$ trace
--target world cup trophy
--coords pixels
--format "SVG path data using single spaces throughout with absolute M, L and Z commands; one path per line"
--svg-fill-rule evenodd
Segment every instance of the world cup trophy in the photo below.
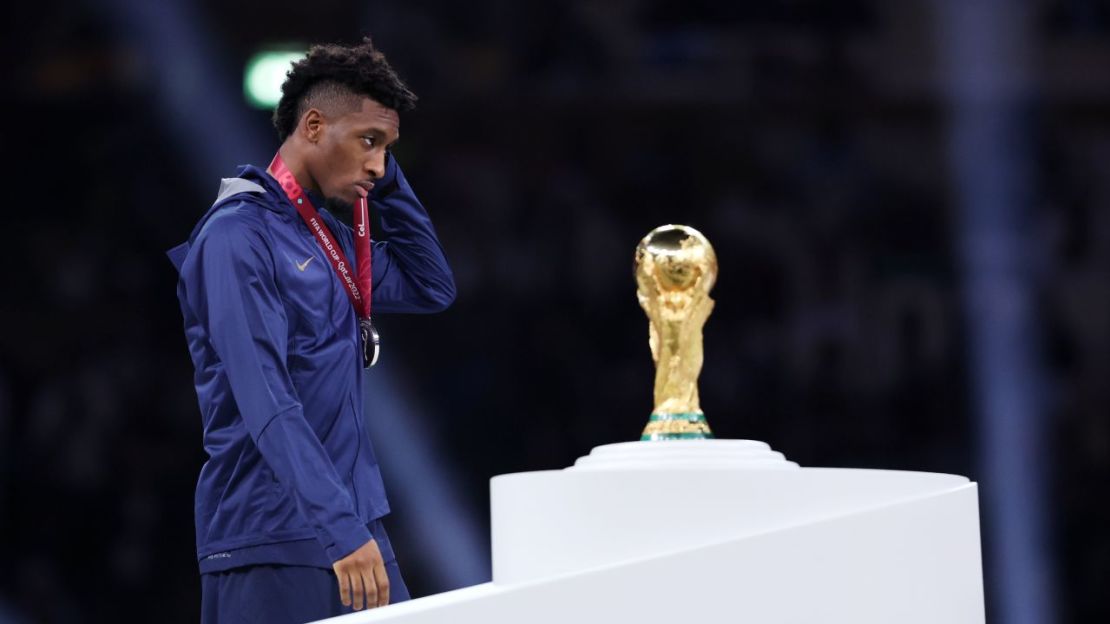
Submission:
M 640 440 L 706 439 L 714 437 L 700 406 L 697 382 L 703 363 L 703 327 L 715 304 L 709 295 L 718 274 L 718 262 L 711 244 L 698 230 L 683 225 L 664 225 L 650 232 L 638 245 L 635 256 L 635 271 L 638 299 L 650 322 L 649 344 L 655 364 L 654 409 Z

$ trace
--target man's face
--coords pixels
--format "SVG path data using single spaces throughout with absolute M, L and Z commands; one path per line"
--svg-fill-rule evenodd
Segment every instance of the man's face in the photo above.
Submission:
M 399 118 L 397 112 L 369 98 L 362 98 L 360 109 L 321 118 L 312 158 L 308 160 L 309 173 L 320 191 L 330 203 L 349 208 L 360 197 L 367 196 L 375 181 L 384 176 L 387 151 L 399 138 Z

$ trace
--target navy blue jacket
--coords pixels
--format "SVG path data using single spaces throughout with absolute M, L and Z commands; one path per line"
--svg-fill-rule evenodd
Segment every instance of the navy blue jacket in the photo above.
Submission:
M 208 455 L 197 484 L 195 506 L 197 554 L 202 573 L 259 563 L 329 566 L 372 539 L 367 525 L 390 510 L 377 463 L 363 420 L 363 372 L 356 314 L 326 255 L 274 178 L 257 167 L 241 167 L 238 178 L 224 180 L 220 197 L 195 228 L 188 242 L 168 252 L 180 275 L 177 291 L 185 322 L 185 334 L 195 369 L 195 383 L 203 424 L 203 444 Z M 441 311 L 455 299 L 454 281 L 430 220 L 391 156 L 384 177 L 378 181 L 370 199 L 381 221 L 381 239 L 373 242 L 373 313 Z M 355 264 L 352 229 L 324 210 L 320 197 L 310 196 L 351 262 Z

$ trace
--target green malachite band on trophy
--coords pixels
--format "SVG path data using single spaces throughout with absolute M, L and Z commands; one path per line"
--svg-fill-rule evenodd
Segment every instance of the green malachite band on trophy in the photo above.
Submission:
M 659 433 L 644 435 L 641 437 L 641 441 L 668 440 L 699 439 L 713 439 L 716 437 L 711 433 L 707 433 L 689 432 L 687 433 Z
M 682 421 L 694 423 L 700 422 L 704 423 L 706 420 L 704 413 L 698 412 L 693 412 L 689 413 L 663 414 L 652 413 L 648 422 L 673 421 Z
M 708 439 L 714 438 L 703 412 L 683 412 L 685 413 L 664 414 L 652 413 L 649 419 L 649 423 L 642 434 L 641 441 L 658 440 Z

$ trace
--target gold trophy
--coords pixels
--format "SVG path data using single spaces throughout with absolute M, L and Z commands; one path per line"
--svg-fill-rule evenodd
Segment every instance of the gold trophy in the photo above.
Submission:
M 650 232 L 638 245 L 635 256 L 635 270 L 638 300 L 650 321 L 649 343 L 656 368 L 653 412 L 640 440 L 706 439 L 714 437 L 700 407 L 697 380 L 703 364 L 703 327 L 715 304 L 708 294 L 715 283 L 718 271 L 717 257 L 709 241 L 694 228 L 680 225 L 664 225 Z

